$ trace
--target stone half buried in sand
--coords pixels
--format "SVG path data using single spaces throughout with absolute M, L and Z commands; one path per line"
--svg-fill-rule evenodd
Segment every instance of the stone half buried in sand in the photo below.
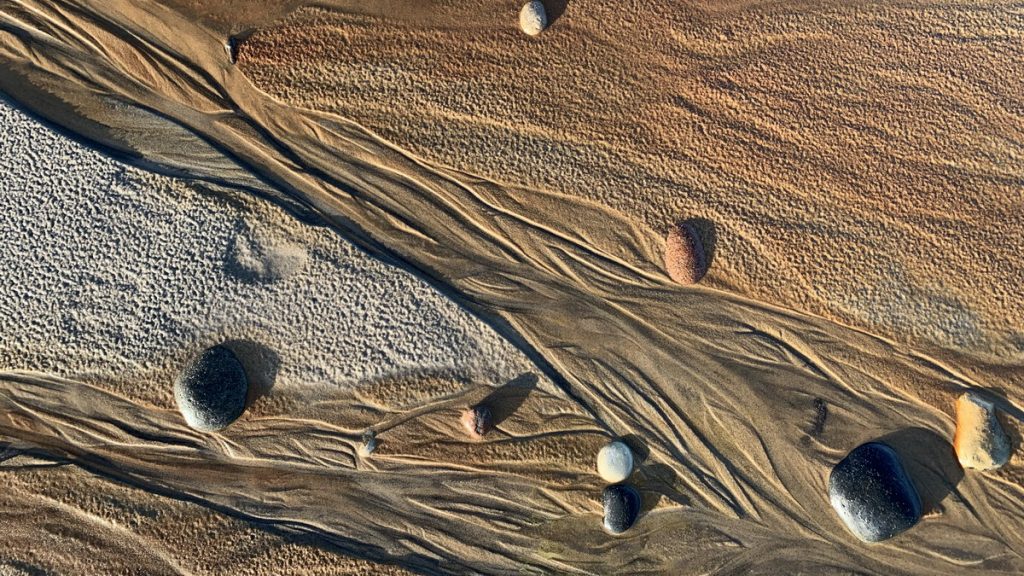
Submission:
M 1009 461 L 1012 451 L 1012 442 L 998 421 L 994 404 L 980 394 L 972 391 L 960 396 L 956 404 L 957 425 L 953 443 L 960 464 L 965 468 L 984 470 L 998 469 Z
M 672 280 L 683 285 L 691 285 L 701 280 L 706 273 L 708 268 L 707 256 L 698 231 L 691 222 L 682 221 L 674 224 L 667 235 L 664 258 L 666 271 Z
M 597 466 L 599 474 L 606 482 L 615 483 L 625 480 L 632 473 L 634 462 L 631 449 L 624 443 L 619 441 L 615 441 L 606 445 L 599 451 L 597 459 Z
M 521 30 L 526 34 L 530 36 L 535 36 L 541 33 L 548 25 L 546 10 L 544 4 L 538 0 L 533 0 L 525 4 L 521 9 L 519 15 L 519 22 Z
M 175 384 L 174 393 L 180 410 L 186 421 L 192 428 L 203 431 L 215 431 L 225 428 L 238 418 L 245 410 L 248 391 L 248 381 L 244 368 L 234 352 L 224 346 L 218 345 L 205 350 L 184 369 Z
M 369 430 L 362 435 L 362 441 L 358 449 L 358 454 L 362 457 L 367 457 L 373 453 L 377 446 L 377 441 L 375 431 Z
M 642 501 L 639 491 L 630 484 L 614 484 L 605 488 L 602 495 L 602 501 L 604 512 L 604 528 L 613 534 L 621 534 L 630 528 L 636 521 L 640 513 Z
M 890 538 L 906 530 L 918 522 L 922 513 L 921 500 L 897 453 L 890 446 L 877 442 L 869 442 L 854 449 L 833 469 L 829 481 L 829 493 L 832 506 L 851 532 L 865 542 L 879 542 Z
M 484 405 L 479 405 L 466 409 L 463 413 L 461 419 L 463 426 L 470 436 L 476 439 L 480 439 L 493 428 L 493 417 L 492 412 L 488 406 Z

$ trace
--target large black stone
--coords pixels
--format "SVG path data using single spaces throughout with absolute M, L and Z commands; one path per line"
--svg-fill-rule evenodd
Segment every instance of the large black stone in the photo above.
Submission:
M 630 528 L 638 518 L 641 507 L 641 495 L 633 486 L 626 484 L 614 484 L 605 488 L 602 497 L 604 512 L 604 527 L 613 534 L 621 534 Z
M 182 372 L 175 384 L 174 394 L 181 412 L 190 426 L 198 430 L 211 431 L 223 429 L 239 417 L 245 411 L 248 388 L 248 382 L 244 368 L 234 353 L 228 348 L 219 345 L 207 349 L 187 367 Z
M 854 449 L 833 469 L 829 481 L 829 492 L 831 504 L 850 531 L 864 542 L 877 542 L 890 538 L 914 525 L 921 517 L 922 507 L 920 498 L 898 455 L 890 446 L 877 442 L 869 442 Z

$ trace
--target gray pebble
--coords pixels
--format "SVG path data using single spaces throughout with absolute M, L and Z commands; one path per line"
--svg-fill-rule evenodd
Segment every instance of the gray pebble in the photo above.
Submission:
M 207 349 L 183 370 L 175 384 L 174 393 L 180 410 L 186 421 L 192 428 L 203 431 L 215 431 L 227 427 L 243 413 L 246 407 L 248 384 L 246 373 L 241 363 L 231 349 L 218 345 Z
M 636 521 L 639 515 L 642 501 L 639 491 L 630 484 L 614 484 L 605 488 L 602 497 L 604 512 L 604 528 L 614 534 L 621 534 L 630 528 Z
M 888 539 L 916 524 L 922 515 L 921 500 L 897 453 L 890 446 L 877 442 L 869 442 L 854 449 L 833 469 L 829 481 L 829 493 L 832 506 L 851 532 L 865 542 L 877 542 Z

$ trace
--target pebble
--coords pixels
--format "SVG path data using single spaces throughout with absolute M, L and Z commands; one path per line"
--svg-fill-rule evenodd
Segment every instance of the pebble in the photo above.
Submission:
M 642 501 L 639 491 L 630 484 L 613 484 L 605 488 L 602 495 L 602 499 L 604 510 L 604 528 L 613 534 L 621 534 L 630 528 L 636 521 L 639 515 Z
M 869 442 L 856 448 L 834 467 L 829 480 L 829 492 L 831 504 L 848 529 L 860 539 L 866 542 L 877 542 L 888 539 L 911 527 L 918 522 L 922 513 L 921 500 L 897 453 L 888 445 L 878 442 Z
M 180 410 L 189 426 L 200 431 L 215 431 L 225 428 L 238 418 L 245 411 L 248 388 L 248 381 L 244 368 L 234 352 L 224 346 L 218 345 L 205 350 L 182 371 L 174 386 L 174 394 Z
M 964 469 L 992 470 L 1000 468 L 1009 461 L 1012 451 L 1012 442 L 1002 427 L 996 415 L 996 409 L 993 403 L 976 392 L 967 392 L 959 397 L 956 404 L 957 424 L 953 443 L 960 464 Z
M 601 448 L 597 457 L 597 467 L 601 478 L 610 483 L 618 483 L 629 477 L 633 470 L 634 461 L 631 449 L 624 443 L 620 441 L 613 441 Z
M 533 0 L 525 4 L 522 8 L 519 15 L 519 22 L 521 30 L 526 34 L 530 36 L 535 36 L 541 33 L 548 25 L 546 10 L 543 3 L 538 0 Z
M 365 457 L 373 453 L 377 445 L 375 434 L 372 430 L 367 430 L 362 436 L 362 443 L 358 450 L 360 456 Z
M 664 256 L 666 271 L 672 280 L 683 285 L 690 285 L 699 282 L 707 272 L 708 264 L 703 245 L 697 230 L 691 223 L 683 221 L 673 225 L 666 238 L 666 246 Z
M 461 420 L 464 427 L 471 437 L 478 439 L 482 437 L 493 428 L 493 419 L 491 409 L 484 405 L 478 405 L 464 411 Z

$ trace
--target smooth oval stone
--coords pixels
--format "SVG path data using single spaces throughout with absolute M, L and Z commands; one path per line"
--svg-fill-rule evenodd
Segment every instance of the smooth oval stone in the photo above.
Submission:
M 462 423 L 467 432 L 474 438 L 481 438 L 493 428 L 493 419 L 491 409 L 484 405 L 478 405 L 464 411 L 462 417 Z
M 183 370 L 175 384 L 174 393 L 180 410 L 186 421 L 192 428 L 203 431 L 215 431 L 225 428 L 240 416 L 245 411 L 248 388 L 248 382 L 244 368 L 233 351 L 223 346 L 218 345 L 207 349 Z
M 996 415 L 996 409 L 993 403 L 978 393 L 971 391 L 960 396 L 956 404 L 957 424 L 954 439 L 954 447 L 959 461 L 964 468 L 983 470 L 992 470 L 1000 468 L 1009 461 L 1012 451 L 1012 442 L 1000 424 Z
M 519 21 L 521 30 L 527 35 L 534 36 L 542 32 L 548 26 L 546 10 L 543 3 L 538 0 L 533 0 L 525 4 L 522 8 L 519 15 Z
M 914 525 L 921 518 L 922 506 L 920 498 L 897 453 L 890 446 L 877 442 L 869 442 L 856 448 L 834 467 L 829 480 L 829 493 L 832 506 L 851 532 L 864 542 L 877 542 L 890 538 Z
M 604 510 L 604 526 L 606 530 L 614 534 L 621 534 L 630 528 L 636 521 L 639 515 L 642 501 L 639 491 L 634 487 L 628 484 L 614 484 L 605 488 L 602 495 L 602 499 Z
M 597 466 L 599 474 L 604 480 L 610 483 L 618 483 L 629 477 L 633 470 L 634 462 L 631 449 L 621 441 L 613 441 L 600 449 L 597 459 Z
M 666 238 L 666 244 L 664 256 L 666 271 L 672 280 L 683 285 L 691 285 L 701 280 L 706 273 L 708 268 L 707 258 L 699 235 L 695 227 L 690 222 L 682 221 L 673 225 Z

